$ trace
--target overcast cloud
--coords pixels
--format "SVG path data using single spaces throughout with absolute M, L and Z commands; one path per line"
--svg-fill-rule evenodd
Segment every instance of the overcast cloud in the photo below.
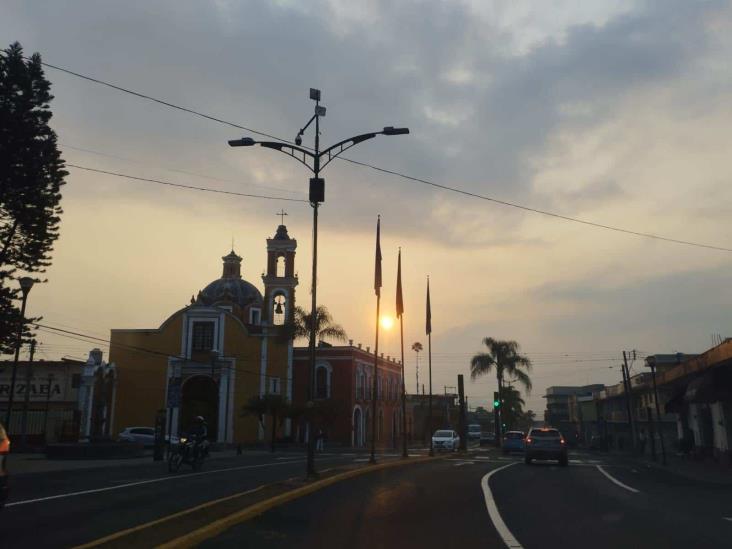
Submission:
M 328 110 L 322 129 L 325 143 L 388 125 L 409 126 L 411 136 L 376 139 L 350 151 L 345 156 L 418 177 L 505 200 L 631 229 L 732 247 L 729 219 L 732 100 L 730 9 L 728 2 L 395 2 L 33 2 L 1 1 L 0 32 L 4 45 L 16 40 L 53 63 L 291 140 L 309 115 L 308 87 L 320 87 Z M 421 338 L 424 277 L 433 275 L 436 386 L 451 385 L 485 335 L 517 339 L 536 359 L 536 389 L 528 404 L 539 411 L 545 386 L 557 383 L 615 382 L 619 374 L 602 363 L 551 363 L 559 355 L 615 357 L 626 347 L 650 352 L 699 352 L 711 343 L 711 333 L 725 333 L 730 321 L 729 255 L 605 232 L 460 196 L 343 162 L 335 162 L 325 171 L 327 196 L 323 211 L 322 299 L 357 341 L 370 342 L 372 244 L 376 213 L 383 215 L 387 273 L 397 246 L 405 248 L 408 339 Z M 154 327 L 214 277 L 232 236 L 245 260 L 245 276 L 256 284 L 264 263 L 264 239 L 274 231 L 279 204 L 167 189 L 72 170 L 64 197 L 65 216 L 49 283 L 34 293 L 30 311 L 56 322 L 105 335 L 111 327 Z M 48 69 L 55 98 L 53 122 L 69 162 L 189 184 L 291 197 L 304 197 L 307 175 L 298 164 L 264 149 L 229 149 L 225 142 L 244 132 L 152 104 Z M 300 294 L 307 292 L 310 230 L 308 206 L 288 203 L 290 232 L 299 239 Z M 48 338 L 47 356 L 84 353 L 87 344 Z M 491 379 L 469 388 L 476 401 L 492 394 Z M 387 352 L 396 353 L 396 338 L 387 339 Z M 167 168 L 209 175 L 207 180 Z M 128 159 L 82 152 L 74 146 Z

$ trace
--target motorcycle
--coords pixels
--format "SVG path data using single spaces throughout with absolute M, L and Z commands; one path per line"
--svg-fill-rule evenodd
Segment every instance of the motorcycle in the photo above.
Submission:
M 168 466 L 169 472 L 177 472 L 184 463 L 191 464 L 193 471 L 199 471 L 208 452 L 207 447 L 207 441 L 203 441 L 198 443 L 192 438 L 185 436 L 181 436 L 178 443 L 174 445 L 171 449 L 168 461 Z

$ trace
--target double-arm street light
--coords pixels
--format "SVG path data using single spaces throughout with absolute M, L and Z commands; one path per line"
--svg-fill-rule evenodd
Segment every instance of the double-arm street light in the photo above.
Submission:
M 380 131 L 361 134 L 341 141 L 321 151 L 320 142 L 319 119 L 326 115 L 326 108 L 320 105 L 321 94 L 320 90 L 310 88 L 310 99 L 315 101 L 314 114 L 298 132 L 293 143 L 277 141 L 258 141 L 248 137 L 227 141 L 231 147 L 253 146 L 257 145 L 282 152 L 294 158 L 306 166 L 315 176 L 310 178 L 309 201 L 313 209 L 313 243 L 311 297 L 311 320 L 309 340 L 308 404 L 312 407 L 312 401 L 315 397 L 314 378 L 316 357 L 317 307 L 316 293 L 317 265 L 318 207 L 324 202 L 325 184 L 319 173 L 334 159 L 344 152 L 357 144 L 380 135 L 400 135 L 410 133 L 408 128 L 385 127 Z M 307 461 L 307 475 L 313 477 L 316 473 L 314 465 L 314 434 L 311 421 L 309 421 L 308 428 Z M 315 121 L 314 149 L 302 147 L 302 137 L 307 128 Z
M 8 398 L 8 402 L 5 421 L 5 425 L 9 432 L 11 428 L 10 423 L 14 398 L 16 380 L 19 355 L 22 344 L 22 337 L 25 315 L 27 297 L 34 283 L 33 279 L 29 277 L 21 277 L 19 281 L 22 293 L 22 303 L 20 313 L 18 320 L 14 359 L 11 378 L 10 391 Z

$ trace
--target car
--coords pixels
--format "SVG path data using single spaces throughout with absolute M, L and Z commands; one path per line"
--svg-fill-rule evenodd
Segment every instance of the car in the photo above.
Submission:
M 118 439 L 120 442 L 141 443 L 144 447 L 149 448 L 153 447 L 155 443 L 155 429 L 151 427 L 127 427 L 118 435 Z M 173 444 L 177 444 L 179 439 L 176 435 L 172 436 L 166 435 L 165 440 L 169 441 Z
M 480 437 L 480 445 L 487 445 L 495 443 L 495 433 L 491 432 L 481 432 Z
M 525 464 L 530 465 L 534 459 L 543 460 L 557 460 L 560 466 L 568 466 L 567 444 L 560 431 L 554 428 L 545 427 L 531 429 L 525 440 Z
M 458 451 L 460 443 L 460 438 L 456 431 L 452 430 L 436 430 L 432 437 L 432 443 L 434 450 L 441 450 Z
M 476 441 L 480 440 L 481 434 L 481 428 L 480 424 L 469 424 L 468 427 L 467 436 L 468 440 Z
M 502 448 L 504 454 L 507 454 L 511 452 L 524 452 L 524 443 L 525 433 L 518 431 L 509 431 L 504 434 Z
M 10 450 L 10 440 L 2 424 L 0 424 L 0 509 L 3 508 L 8 497 L 8 473 L 6 464 L 8 455 Z

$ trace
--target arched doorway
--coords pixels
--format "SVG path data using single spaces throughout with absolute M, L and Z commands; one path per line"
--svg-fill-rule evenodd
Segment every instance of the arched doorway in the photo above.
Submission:
M 200 415 L 205 418 L 208 428 L 208 439 L 214 441 L 218 440 L 218 386 L 210 376 L 197 375 L 185 380 L 182 386 L 181 415 L 179 426 L 179 431 L 184 431 L 192 425 L 195 417 Z
M 360 408 L 356 407 L 353 414 L 353 447 L 359 447 L 363 445 L 362 434 L 362 419 L 361 412 Z

